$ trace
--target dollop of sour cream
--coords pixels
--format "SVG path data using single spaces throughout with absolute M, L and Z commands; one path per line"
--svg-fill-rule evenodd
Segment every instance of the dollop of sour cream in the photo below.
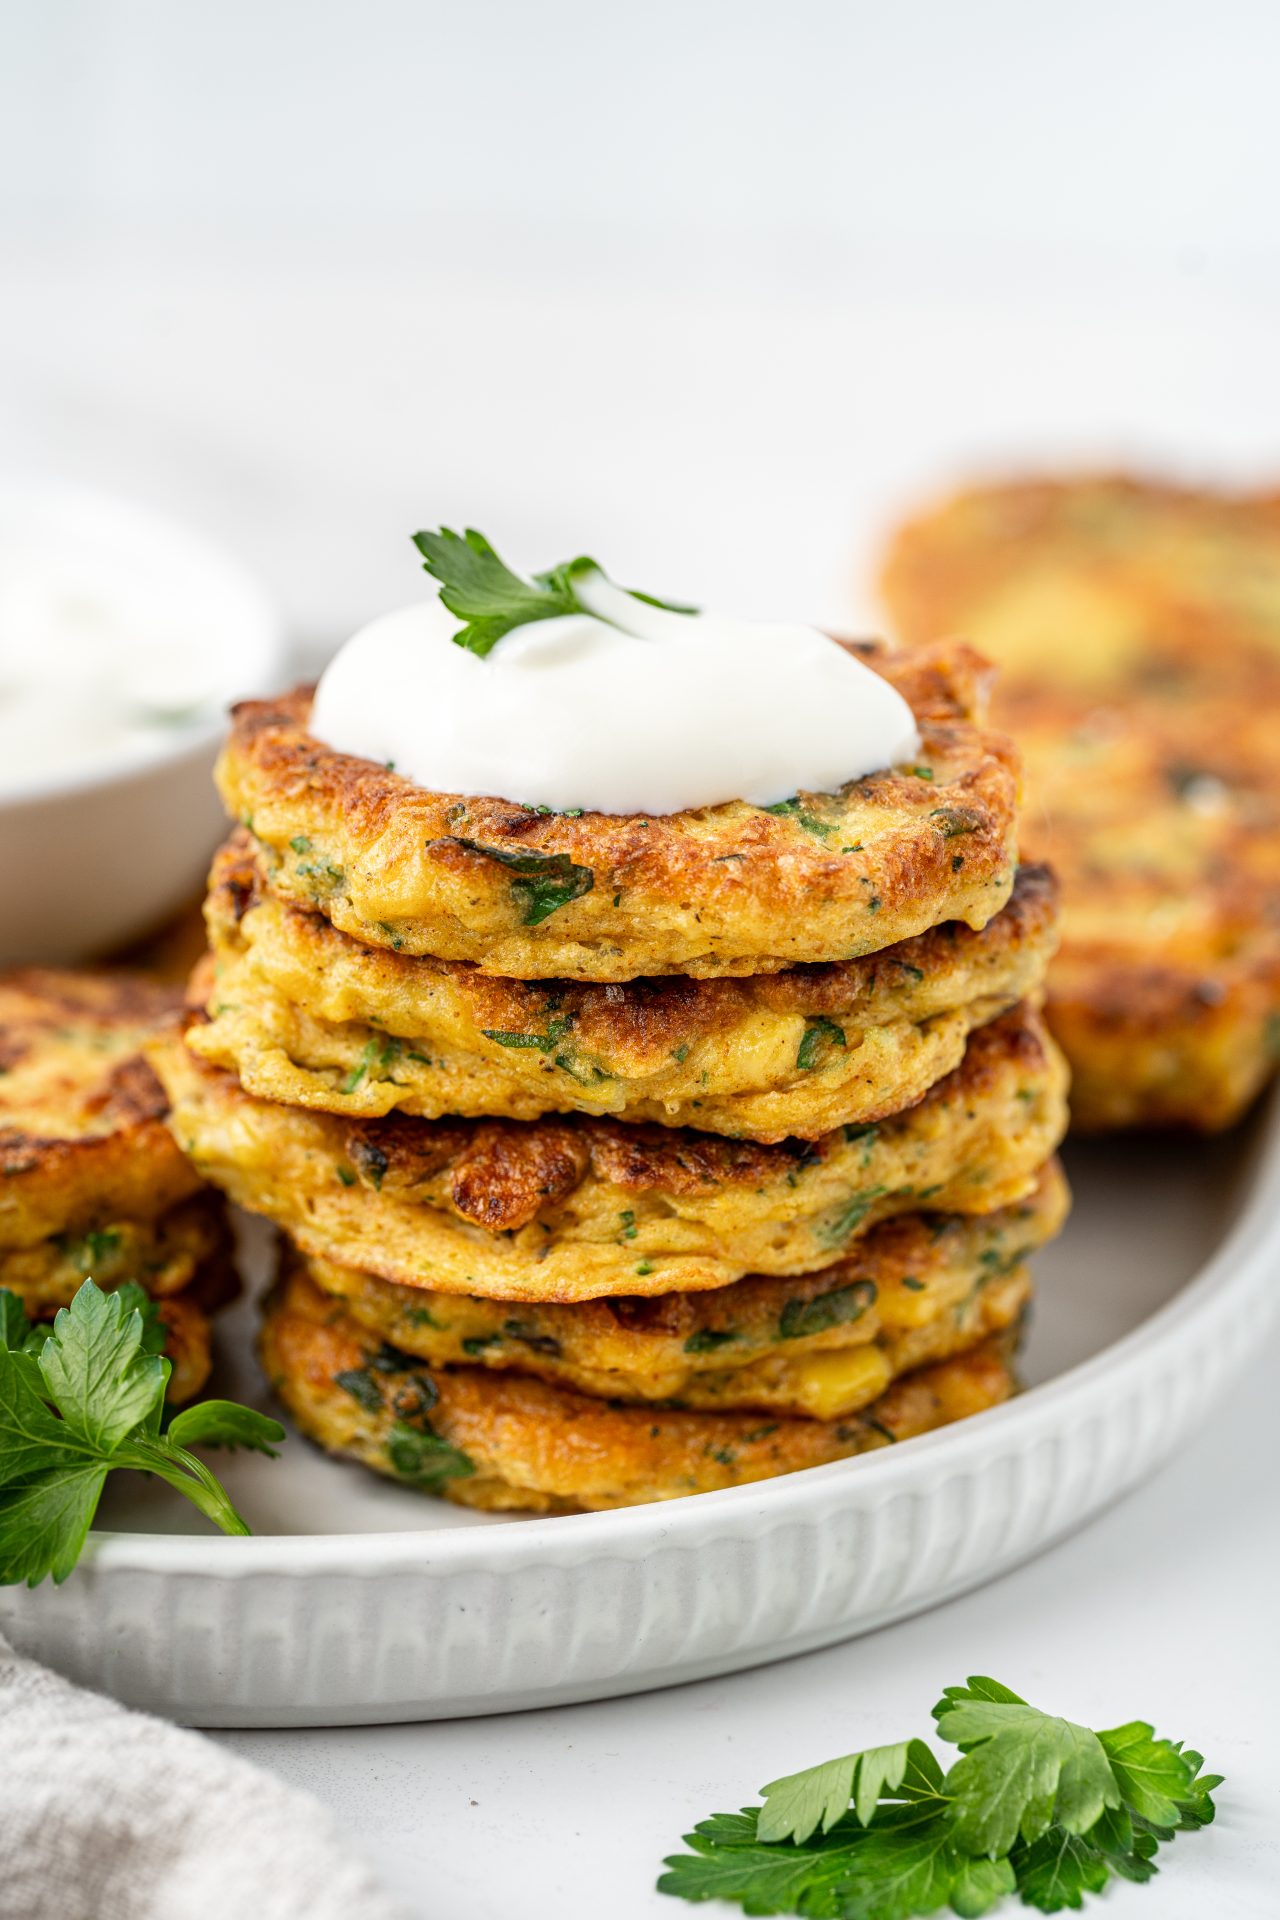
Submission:
M 375 620 L 344 644 L 319 681 L 311 721 L 312 734 L 337 750 L 385 763 L 423 787 L 468 796 L 497 796 L 551 810 L 663 815 L 740 799 L 767 807 L 802 791 L 822 792 L 917 755 L 921 743 L 911 708 L 885 680 L 814 628 L 670 611 L 641 602 L 597 572 L 575 581 L 576 598 L 588 610 L 515 627 L 483 658 L 452 642 L 460 624 L 438 601 L 417 604 Z

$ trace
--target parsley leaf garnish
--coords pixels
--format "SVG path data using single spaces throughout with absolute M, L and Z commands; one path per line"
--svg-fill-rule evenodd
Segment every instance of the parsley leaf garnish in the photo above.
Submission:
M 1152 1726 L 1142 1722 L 1132 1722 L 1115 1729 L 1099 1732 L 1098 1737 L 1129 1810 L 1145 1822 L 1168 1835 L 1178 1827 L 1181 1816 L 1181 1802 L 1186 1793 L 1188 1759 L 1173 1743 L 1155 1738 Z
M 236 1403 L 210 1400 L 175 1415 L 162 1435 L 161 1422 L 171 1363 L 161 1355 L 165 1333 L 156 1308 L 140 1288 L 131 1284 L 107 1294 L 87 1279 L 51 1327 L 31 1327 L 16 1295 L 0 1289 L 0 1584 L 38 1584 L 45 1576 L 65 1580 L 79 1557 L 109 1471 L 125 1467 L 164 1478 L 228 1534 L 250 1531 L 209 1469 L 188 1449 L 194 1445 L 245 1446 L 270 1454 L 285 1434 L 277 1422 Z
M 849 1915 L 861 1920 L 907 1920 L 946 1908 L 963 1915 L 982 1915 L 1016 1885 L 1008 1861 L 995 1863 L 967 1856 L 956 1848 L 944 1814 L 934 1805 L 887 1807 L 867 1829 L 848 1816 L 826 1833 L 798 1844 L 760 1842 L 755 1812 L 714 1816 L 685 1838 L 693 1853 L 670 1858 L 657 1890 L 692 1901 L 735 1900 L 749 1914 Z
M 763 1806 L 705 1819 L 684 1839 L 691 1851 L 668 1858 L 658 1890 L 690 1901 L 729 1900 L 751 1915 L 796 1914 L 815 1920 L 906 1920 L 947 1910 L 962 1917 L 984 1915 L 1012 1893 L 1045 1914 L 1076 1908 L 1116 1876 L 1140 1883 L 1153 1877 L 1159 1844 L 1211 1821 L 1218 1776 L 1202 1774 L 1202 1756 L 1160 1738 L 1142 1721 L 1100 1733 L 1039 1711 L 994 1680 L 972 1676 L 965 1686 L 948 1688 L 934 1712 L 940 1735 L 961 1747 L 961 1756 L 945 1775 L 929 1746 L 919 1740 L 862 1750 L 773 1782 L 763 1790 Z
M 460 534 L 448 528 L 416 533 L 413 538 L 426 570 L 440 583 L 440 602 L 465 623 L 453 637 L 456 644 L 484 657 L 512 628 L 545 619 L 589 611 L 578 598 L 575 584 L 585 576 L 604 572 L 594 560 L 584 555 L 528 578 L 517 574 L 501 560 L 486 537 L 473 528 Z M 677 613 L 693 613 L 696 609 L 627 589 L 630 598 Z
M 1102 1892 L 1112 1871 L 1105 1855 L 1083 1838 L 1055 1825 L 1043 1833 L 1031 1846 L 1018 1849 L 1014 1868 L 1018 1889 L 1024 1903 L 1048 1914 L 1081 1906 L 1084 1894 Z
M 947 1791 L 952 1798 L 958 1837 L 968 1851 L 994 1858 L 1008 1852 L 1018 1838 L 1031 1843 L 1055 1823 L 1076 1834 L 1084 1833 L 1107 1811 L 1121 1805 L 1121 1790 L 1098 1736 L 1090 1730 L 1041 1713 L 995 1682 L 975 1676 L 966 1687 L 947 1688 L 934 1713 L 940 1735 L 962 1748 L 962 1757 L 947 1774 Z
M 169 1373 L 162 1357 L 144 1347 L 144 1316 L 114 1294 L 104 1293 L 92 1284 L 79 1290 L 74 1307 L 62 1310 L 55 1319 L 53 1337 L 44 1343 L 38 1360 L 47 1396 L 71 1434 L 93 1453 L 109 1454 L 162 1398 Z
M 757 1822 L 757 1835 L 762 1841 L 805 1840 L 820 1826 L 827 1832 L 848 1812 L 851 1802 L 861 1825 L 868 1825 L 882 1794 L 895 1796 L 905 1787 L 910 1766 L 911 1784 L 902 1797 L 919 1797 L 921 1792 L 937 1793 L 943 1777 L 929 1748 L 919 1739 L 894 1745 L 864 1750 L 772 1782 L 762 1789 L 763 1804 Z

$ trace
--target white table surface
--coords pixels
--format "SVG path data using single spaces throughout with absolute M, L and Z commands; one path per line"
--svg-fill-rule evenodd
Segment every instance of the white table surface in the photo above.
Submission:
M 1269 1342 L 1191 1452 L 1076 1537 L 988 1588 L 865 1639 L 733 1677 L 595 1705 L 420 1726 L 210 1736 L 322 1798 L 415 1920 L 505 1920 L 516 1914 L 571 1920 L 638 1920 L 683 1909 L 652 1891 L 662 1859 L 699 1817 L 749 1803 L 763 1781 L 846 1750 L 930 1730 L 929 1710 L 943 1686 L 988 1671 L 1044 1707 L 1101 1727 L 1145 1716 L 1164 1734 L 1199 1746 L 1226 1781 L 1215 1826 L 1172 1844 L 1153 1888 L 1114 1887 L 1101 1911 L 1172 1920 L 1272 1920 L 1280 1911 L 1280 1829 L 1273 1733 L 1280 1693 L 1276 1598 L 1280 1577 L 1280 1512 L 1273 1465 L 1280 1452 L 1280 1337 Z

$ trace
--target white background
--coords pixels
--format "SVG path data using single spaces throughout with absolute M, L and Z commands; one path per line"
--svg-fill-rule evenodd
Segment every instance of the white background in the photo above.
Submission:
M 243 550 L 317 647 L 421 589 L 408 532 L 437 520 L 474 519 L 534 566 L 592 547 L 625 578 L 764 610 L 867 617 L 853 582 L 868 539 L 900 504 L 970 468 L 1050 456 L 1145 459 L 1192 472 L 1277 469 L 1275 191 L 1280 175 L 1280 12 L 1268 4 L 1076 4 L 711 0 L 456 0 L 223 0 L 12 0 L 0 13 L 0 464 L 71 471 L 181 511 Z
M 762 611 L 868 620 L 868 555 L 897 510 L 967 471 L 1052 459 L 1135 461 L 1191 474 L 1280 476 L 1277 376 L 1280 10 L 1266 4 L 821 4 L 819 0 L 547 4 L 136 0 L 10 0 L 0 13 L 0 466 L 101 482 L 182 514 L 241 549 L 279 597 L 301 646 L 320 653 L 362 620 L 421 591 L 408 533 L 420 525 L 474 520 L 533 566 L 585 549 L 640 585 Z M 1176 1916 L 1280 1913 L 1269 1721 L 1276 1705 L 1276 1346 L 1190 1456 L 1088 1532 L 993 1589 L 863 1642 L 758 1673 L 627 1703 L 422 1729 L 225 1737 L 327 1798 L 417 1916 L 635 1916 L 677 1909 L 648 1893 L 658 1860 L 696 1816 L 744 1802 L 763 1779 L 851 1746 L 921 1729 L 940 1685 L 985 1668 L 1052 1706 L 1104 1724 L 1141 1713 L 1206 1748 L 1231 1781 L 1213 1833 L 1179 1842 L 1156 1890 L 1123 1890 L 1107 1910 Z

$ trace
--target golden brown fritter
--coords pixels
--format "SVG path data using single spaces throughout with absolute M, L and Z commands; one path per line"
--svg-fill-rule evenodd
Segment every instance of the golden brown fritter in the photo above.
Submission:
M 207 1383 L 212 1367 L 212 1326 L 208 1311 L 194 1300 L 180 1294 L 168 1298 L 163 1305 L 162 1315 L 166 1335 L 164 1352 L 173 1365 L 165 1396 L 170 1405 L 181 1406 L 194 1399 Z
M 1016 736 L 1028 767 L 1023 851 L 1052 862 L 1063 885 L 1062 948 L 1050 974 L 1048 1016 L 1073 1065 L 1073 1122 L 1086 1130 L 1160 1122 L 1219 1128 L 1237 1117 L 1270 1073 L 1280 1052 L 1280 760 L 1275 753 L 1274 716 L 1280 708 L 1280 497 L 1212 495 L 1106 477 L 1018 483 L 969 491 L 899 531 L 884 563 L 883 586 L 896 628 L 908 643 L 961 632 L 998 663 L 997 719 Z
M 182 1405 L 194 1398 L 207 1384 L 212 1366 L 212 1316 L 237 1297 L 240 1285 L 227 1247 L 222 1247 L 197 1272 L 188 1288 L 156 1301 L 157 1309 L 166 1333 L 165 1352 L 173 1366 L 165 1397 L 174 1405 Z
M 973 1034 L 961 1066 L 911 1109 L 876 1126 L 850 1125 L 813 1142 L 754 1143 L 579 1114 L 530 1122 L 390 1118 L 361 1122 L 257 1101 L 174 1039 L 152 1052 L 173 1104 L 172 1125 L 200 1173 L 243 1205 L 283 1225 L 304 1251 L 410 1286 L 510 1300 L 574 1301 L 621 1293 L 648 1295 L 723 1286 L 750 1273 L 805 1273 L 839 1261 L 857 1235 L 879 1220 L 926 1205 L 945 1211 L 987 1212 L 1027 1195 L 1065 1128 L 1065 1066 L 1035 1013 L 1023 1006 Z
M 61 1233 L 25 1247 L 0 1249 L 0 1286 L 18 1294 L 32 1318 L 46 1317 L 68 1302 L 87 1277 L 106 1290 L 134 1280 L 155 1298 L 168 1297 L 185 1290 L 208 1261 L 227 1257 L 229 1234 L 222 1197 L 205 1191 L 152 1220 L 110 1219 L 81 1232 Z
M 153 1071 L 140 1056 L 141 1044 L 181 1010 L 181 993 L 130 976 L 27 969 L 0 976 L 0 1249 L 26 1249 L 59 1234 L 78 1236 L 123 1220 L 150 1222 L 197 1191 L 200 1184 L 165 1125 L 166 1100 Z
M 980 934 L 954 921 L 864 959 L 746 978 L 695 981 L 671 976 L 615 984 L 502 980 L 469 967 L 365 947 L 318 914 L 272 897 L 244 836 L 238 836 L 214 862 L 207 917 L 217 971 L 202 970 L 192 991 L 209 1018 L 188 1037 L 201 1057 L 234 1071 L 247 1090 L 265 1099 L 356 1116 L 453 1114 L 531 1119 L 549 1112 L 584 1111 L 766 1140 L 817 1136 L 848 1121 L 875 1120 L 909 1105 L 959 1062 L 968 1033 L 1039 988 L 1056 936 L 1056 886 L 1044 867 L 1021 868 L 1010 901 Z
M 138 1048 L 181 1014 L 181 992 L 128 976 L 28 969 L 0 976 L 0 1285 L 18 1296 L 31 1319 L 46 1319 L 67 1304 L 88 1276 L 108 1290 L 131 1280 L 158 1297 L 174 1368 L 168 1398 L 180 1403 L 201 1390 L 210 1369 L 210 1312 L 233 1295 L 237 1285 L 230 1259 L 230 1238 L 221 1196 L 205 1191 L 166 1126 L 167 1103 L 162 1088 Z
M 432 793 L 379 765 L 333 751 L 307 733 L 310 690 L 239 706 L 217 777 L 230 813 L 249 827 L 268 862 L 272 891 L 316 908 L 362 943 L 468 963 L 509 978 L 616 981 L 672 973 L 703 977 L 750 974 L 859 957 L 955 919 L 980 929 L 1004 905 L 1012 884 L 1018 775 L 1012 745 L 984 727 L 985 668 L 965 647 L 941 646 L 898 657 L 869 641 L 850 644 L 902 692 L 916 714 L 924 745 L 918 763 L 854 781 L 835 794 L 801 795 L 770 811 L 739 802 L 664 816 L 543 813 L 508 800 Z
M 217 1234 L 210 1238 L 204 1258 L 188 1275 L 184 1286 L 155 1300 L 156 1311 L 165 1335 L 164 1352 L 173 1366 L 165 1397 L 174 1405 L 184 1404 L 200 1392 L 208 1380 L 212 1363 L 212 1315 L 237 1296 L 240 1284 L 231 1256 L 230 1236 L 223 1221 Z M 74 1276 L 55 1288 L 45 1275 L 33 1283 L 28 1275 L 0 1271 L 0 1286 L 15 1294 L 31 1322 L 52 1320 L 59 1309 L 68 1306 L 84 1278 L 97 1276 Z M 134 1281 L 133 1273 L 103 1274 L 101 1284 L 107 1292 Z
M 323 1260 L 305 1262 L 308 1276 L 367 1333 L 431 1366 L 476 1364 L 548 1378 L 598 1398 L 620 1401 L 670 1401 L 696 1408 L 751 1408 L 832 1419 L 867 1405 L 900 1374 L 959 1352 L 1018 1319 L 1030 1291 L 1023 1260 L 1060 1230 L 1069 1204 L 1065 1180 L 1054 1162 L 1024 1202 L 981 1217 L 910 1213 L 872 1229 L 846 1258 L 815 1274 L 791 1278 L 753 1276 L 712 1292 L 647 1298 L 623 1297 L 561 1305 L 529 1304 L 513 1314 L 509 1303 L 407 1289 Z
M 259 1349 L 267 1376 L 299 1428 L 329 1451 L 350 1457 L 410 1486 L 479 1508 L 563 1512 L 619 1507 L 743 1484 L 862 1453 L 984 1410 L 1009 1396 L 1013 1385 L 1001 1341 L 902 1378 L 862 1413 L 834 1422 L 789 1418 L 761 1421 L 757 1414 L 618 1407 L 529 1376 L 470 1367 L 429 1373 L 408 1356 L 374 1346 L 337 1303 L 314 1286 L 299 1264 L 291 1263 L 265 1314 Z

